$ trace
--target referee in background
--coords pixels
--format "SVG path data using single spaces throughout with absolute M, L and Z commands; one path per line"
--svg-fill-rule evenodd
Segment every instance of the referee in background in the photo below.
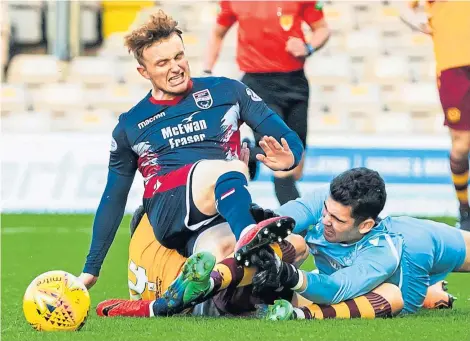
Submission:
M 306 148 L 309 93 L 309 86 L 303 70 L 305 60 L 326 43 L 329 36 L 329 30 L 324 19 L 321 3 L 316 1 L 228 1 L 220 1 L 220 9 L 217 19 L 217 23 L 211 33 L 204 63 L 204 74 L 211 74 L 219 54 L 224 37 L 232 25 L 238 21 L 237 64 L 245 74 L 241 80 L 266 102 L 268 106 L 280 115 L 289 127 L 297 133 Z M 275 193 L 281 205 L 300 196 L 295 182 L 301 178 L 304 161 L 304 157 L 298 167 L 289 172 L 275 172 L 274 177 Z M 306 41 L 301 27 L 303 21 L 313 30 L 310 39 Z M 250 177 L 254 177 L 256 173 L 256 158 L 250 160 Z M 257 149 L 261 136 L 255 135 Z M 262 152 L 261 149 L 250 153 L 254 155 Z

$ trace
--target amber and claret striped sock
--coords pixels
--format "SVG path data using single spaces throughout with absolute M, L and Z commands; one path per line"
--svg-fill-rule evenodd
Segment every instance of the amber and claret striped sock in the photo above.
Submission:
M 373 292 L 368 293 L 368 294 L 336 304 L 330 305 L 323 305 L 311 304 L 307 306 L 296 308 L 294 308 L 295 319 L 339 319 L 361 318 L 366 319 L 383 318 L 392 316 L 392 310 L 391 305 L 385 298 L 378 294 Z
M 245 267 L 237 264 L 236 260 L 232 257 L 226 259 L 215 265 L 214 269 L 211 274 L 211 277 L 214 282 L 214 286 L 212 293 L 214 294 L 229 287 L 240 287 L 248 285 L 252 283 L 252 279 L 256 272 L 256 268 L 252 267 Z M 295 248 L 289 241 L 284 240 L 280 243 L 274 243 L 270 245 L 271 249 L 286 263 L 293 263 L 295 260 Z
M 457 197 L 460 204 L 460 209 L 468 209 L 469 206 L 468 201 L 468 190 L 469 168 L 469 163 L 468 156 L 461 159 L 456 159 L 450 155 L 450 167 L 452 175 L 452 179 L 456 192 Z

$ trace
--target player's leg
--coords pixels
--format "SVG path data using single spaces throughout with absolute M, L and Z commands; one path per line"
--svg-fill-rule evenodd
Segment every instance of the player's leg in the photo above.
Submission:
M 150 293 L 148 289 L 148 273 L 150 270 L 149 263 L 145 264 L 145 255 L 146 250 L 156 253 L 157 249 L 155 244 L 156 240 L 154 237 L 153 230 L 147 217 L 144 213 L 140 218 L 139 209 L 137 209 L 133 216 L 131 223 L 131 240 L 129 246 L 128 277 L 128 286 L 131 300 L 150 299 Z
M 255 267 L 246 267 L 238 265 L 232 254 L 231 258 L 230 256 L 215 265 L 211 278 L 214 283 L 213 289 L 214 293 L 225 289 L 229 287 L 241 287 L 251 284 L 256 271 Z M 278 243 L 274 243 L 269 246 L 281 259 L 287 263 L 296 264 L 301 264 L 308 256 L 308 248 L 303 237 L 296 235 L 290 235 L 284 240 Z
M 443 280 L 439 280 L 434 284 L 430 285 L 427 291 L 425 299 L 422 307 L 425 309 L 451 309 L 456 298 L 452 295 L 447 292 L 447 282 Z
M 215 265 L 215 257 L 208 252 L 201 251 L 196 253 L 187 260 L 182 272 L 175 281 L 163 295 L 162 299 L 156 300 L 152 310 L 155 315 L 162 315 L 178 313 L 187 307 L 203 301 L 228 288 L 234 288 L 243 287 L 251 284 L 256 271 L 254 267 L 246 267 L 239 265 L 233 257 L 229 257 L 220 262 Z M 281 258 L 290 263 L 295 262 L 301 263 L 308 255 L 306 243 L 301 236 L 289 236 L 290 241 L 285 240 L 279 243 L 275 243 L 269 246 Z M 205 232 L 209 235 L 213 233 L 214 228 L 210 228 Z
M 96 311 L 99 316 L 149 316 L 150 312 L 150 302 L 160 297 L 177 277 L 186 260 L 186 258 L 178 254 L 177 250 L 171 250 L 164 247 L 156 240 L 153 230 L 146 215 L 143 215 L 131 239 L 129 250 L 128 275 L 128 284 L 131 300 L 116 299 L 106 300 L 97 305 Z
M 468 190 L 469 168 L 469 157 L 470 135 L 470 131 L 462 131 L 451 129 L 450 130 L 452 145 L 449 159 L 452 176 L 452 182 L 453 182 L 459 204 L 460 220 L 460 227 L 466 230 L 470 230 L 470 210 L 468 202 Z
M 449 227 L 441 229 L 440 238 L 443 244 L 441 252 L 440 269 L 446 269 L 438 273 L 434 273 L 430 278 L 430 284 L 423 304 L 423 308 L 428 309 L 433 309 L 452 308 L 455 297 L 447 292 L 447 282 L 444 280 L 450 272 L 470 272 L 470 232 L 455 229 Z
M 403 308 L 404 304 L 400 289 L 396 286 L 388 283 L 384 283 L 369 293 L 337 304 L 329 305 L 321 305 L 315 304 L 297 296 L 295 300 L 294 304 L 286 300 L 277 300 L 274 305 L 269 307 L 265 314 L 266 319 L 271 320 L 312 319 L 332 319 L 330 318 L 343 319 L 358 318 L 369 319 L 391 317 L 399 314 Z
M 266 292 L 261 294 L 253 295 L 252 278 L 255 273 L 252 268 L 245 268 L 238 273 L 239 277 L 237 278 L 237 272 L 230 269 L 230 265 L 225 261 L 220 264 L 216 265 L 215 270 L 220 273 L 223 280 L 218 293 L 212 300 L 219 311 L 225 314 L 236 315 L 245 314 L 256 311 L 256 305 L 264 303 L 272 304 L 275 299 L 284 298 L 291 298 L 293 294 L 291 290 L 284 290 L 280 292 Z M 309 254 L 308 248 L 303 237 L 298 235 L 290 235 L 285 240 L 280 243 L 275 243 L 271 245 L 272 249 L 284 262 L 300 266 L 307 258 Z M 215 274 L 214 279 L 221 278 Z M 251 284 L 243 286 L 247 283 Z
M 445 242 L 446 248 L 445 252 L 448 254 L 448 260 L 449 266 L 447 271 L 431 276 L 430 285 L 427 291 L 425 299 L 423 303 L 423 308 L 428 309 L 441 309 L 452 308 L 453 304 L 456 299 L 457 298 L 447 292 L 447 282 L 444 280 L 450 271 L 461 272 L 470 272 L 470 232 L 464 231 L 455 231 L 451 228 L 447 231 L 446 236 L 451 237 L 456 234 L 460 235 L 453 238 L 448 238 Z M 455 266 L 456 263 L 460 263 L 459 265 Z M 458 238 L 462 236 L 462 240 Z
M 237 160 L 230 161 L 212 160 L 205 160 L 198 163 L 194 169 L 190 188 L 192 196 L 192 203 L 195 208 L 192 212 L 197 211 L 206 216 L 213 216 L 218 213 L 227 220 L 236 240 L 235 252 L 241 255 L 236 260 L 242 261 L 242 255 L 248 255 L 252 249 L 275 241 L 288 235 L 292 229 L 294 222 L 291 218 L 283 217 L 274 218 L 257 224 L 250 212 L 250 206 L 252 202 L 251 196 L 247 188 L 248 182 L 248 168 L 244 162 Z M 210 250 L 216 253 L 217 250 Z
M 133 300 L 114 299 L 101 302 L 96 309 L 98 316 L 104 316 L 149 317 L 163 315 L 170 315 L 181 311 L 215 295 L 221 293 L 217 306 L 224 310 L 222 302 L 226 304 L 232 304 L 235 298 L 240 309 L 247 310 L 246 306 L 251 307 L 252 298 L 251 290 L 238 290 L 250 284 L 256 270 L 237 266 L 234 258 L 229 264 L 225 260 L 214 267 L 215 259 L 210 253 L 204 252 L 196 253 L 186 260 L 174 250 L 169 250 L 160 245 L 153 237 L 152 230 L 149 225 L 145 226 L 141 224 L 135 233 L 130 247 L 131 257 L 129 264 L 129 286 L 131 290 Z M 278 245 L 274 243 L 271 247 L 283 261 L 291 263 L 302 263 L 308 256 L 307 246 L 301 236 L 292 235 Z M 223 292 L 227 289 L 233 290 L 227 294 Z M 141 221 L 146 222 L 146 215 Z
M 470 139 L 470 66 L 466 67 L 455 68 L 442 71 L 438 78 L 440 100 L 444 111 L 445 117 L 444 124 L 448 126 L 450 131 L 452 145 L 450 153 L 450 167 L 452 175 L 452 179 L 460 206 L 460 224 L 462 229 L 466 230 L 470 230 L 470 210 L 468 202 L 468 183 Z
M 289 127 L 299 135 L 305 149 L 307 145 L 308 119 L 309 85 L 303 71 L 296 71 L 288 74 L 284 80 L 286 89 L 281 96 L 285 99 L 286 104 L 283 108 L 284 112 L 284 120 Z M 302 177 L 305 153 L 303 158 L 296 168 L 288 172 L 274 172 L 274 180 L 276 195 L 281 205 L 300 196 L 295 182 Z

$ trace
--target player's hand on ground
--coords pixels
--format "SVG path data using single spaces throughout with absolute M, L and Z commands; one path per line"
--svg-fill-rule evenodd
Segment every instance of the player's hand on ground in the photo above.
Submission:
M 250 205 L 250 212 L 256 222 L 257 223 L 274 217 L 278 217 L 279 215 L 275 213 L 271 210 L 269 209 L 265 209 L 254 203 L 253 203 L 251 204 Z
M 266 155 L 258 154 L 256 155 L 256 159 L 264 164 L 269 168 L 273 170 L 278 171 L 286 170 L 292 167 L 295 161 L 294 156 L 288 145 L 287 141 L 282 137 L 281 140 L 282 146 L 273 136 L 265 136 L 260 140 L 259 144 L 262 149 Z
M 239 159 L 243 162 L 248 166 L 249 159 L 250 157 L 250 150 L 248 147 L 248 146 L 247 142 L 243 142 L 241 147 Z
M 87 289 L 89 289 L 97 282 L 98 278 L 98 277 L 87 273 L 83 273 L 77 278 L 84 284 Z
M 307 56 L 308 52 L 308 51 L 303 40 L 297 37 L 289 37 L 289 38 L 286 44 L 285 50 L 291 54 L 295 57 L 299 58 Z

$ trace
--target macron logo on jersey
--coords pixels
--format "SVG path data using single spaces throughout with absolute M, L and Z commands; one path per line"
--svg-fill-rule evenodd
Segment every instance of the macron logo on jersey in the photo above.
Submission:
M 138 124 L 138 128 L 141 129 L 145 127 L 156 120 L 166 116 L 165 112 L 161 112 L 139 123 Z

